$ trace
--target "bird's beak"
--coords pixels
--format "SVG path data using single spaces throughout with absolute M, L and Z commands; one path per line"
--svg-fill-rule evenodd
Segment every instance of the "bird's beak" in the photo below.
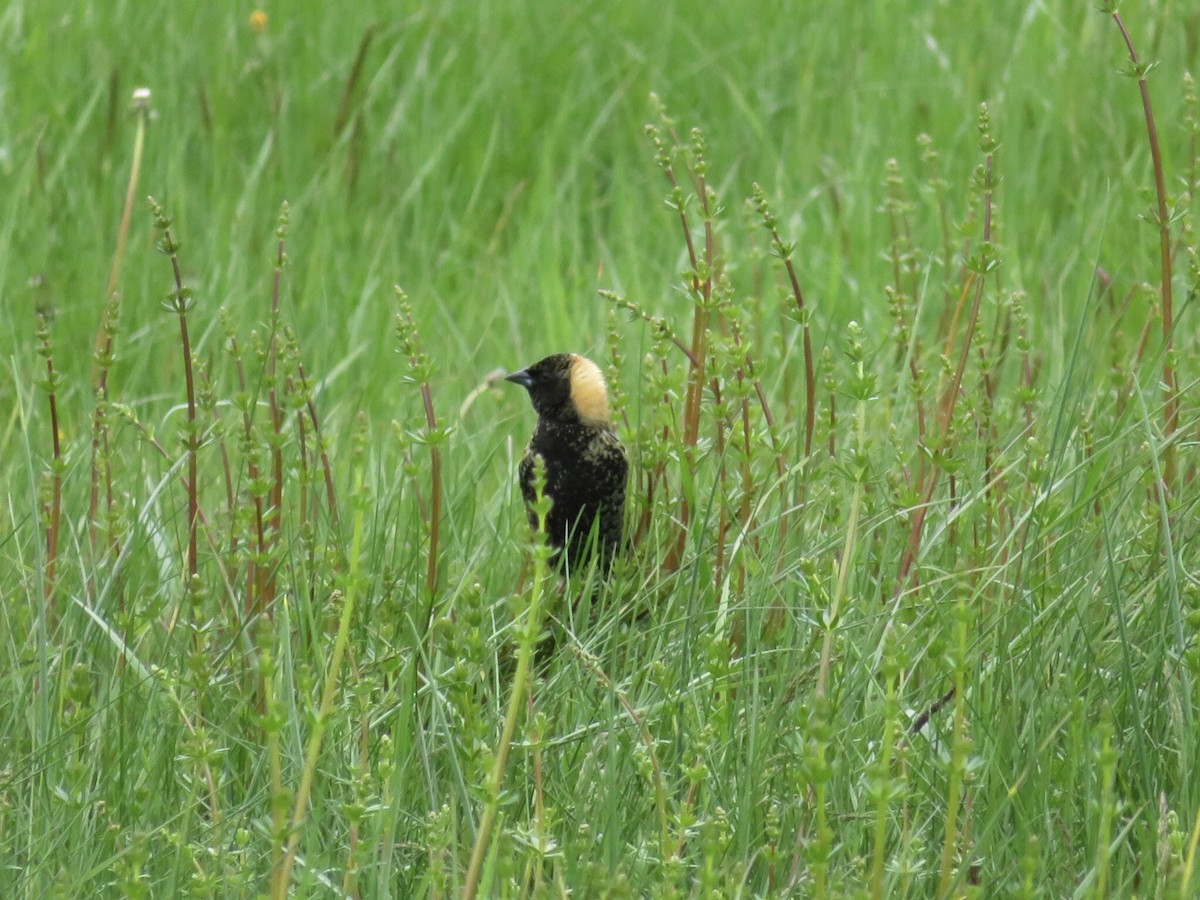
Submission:
M 504 376 L 505 380 L 518 384 L 528 389 L 532 388 L 533 380 L 527 370 L 522 369 Z

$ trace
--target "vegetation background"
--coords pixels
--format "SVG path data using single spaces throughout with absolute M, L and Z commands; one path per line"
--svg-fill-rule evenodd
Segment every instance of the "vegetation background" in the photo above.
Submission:
M 0 813 L 0 896 L 59 896 L 1196 896 L 1200 827 L 1196 442 L 1195 88 L 1200 11 L 1182 0 L 1129 2 L 1119 15 L 1145 65 L 1134 67 L 1113 10 L 1075 2 L 605 3 L 187 4 L 8 0 L 0 10 Z M 514 461 L 533 423 L 524 392 L 488 378 L 562 349 L 586 353 L 607 366 L 635 472 L 629 517 L 637 548 L 603 592 L 548 577 L 514 490 Z M 1151 142 L 1137 76 L 1146 75 L 1158 136 Z M 549 660 L 532 649 L 541 628 L 559 636 Z

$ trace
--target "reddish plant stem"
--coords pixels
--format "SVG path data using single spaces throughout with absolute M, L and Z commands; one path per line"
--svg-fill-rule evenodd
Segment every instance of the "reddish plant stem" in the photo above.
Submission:
M 670 163 L 663 167 L 671 186 L 680 225 L 684 237 L 691 269 L 690 285 L 693 298 L 693 327 L 692 342 L 688 352 L 689 362 L 688 380 L 684 406 L 683 439 L 683 465 L 694 467 L 694 449 L 698 441 L 701 396 L 704 387 L 707 320 L 707 304 L 711 291 L 711 270 L 705 279 L 700 279 L 700 264 L 683 201 L 683 193 Z M 682 556 L 691 515 L 689 499 L 684 495 L 680 501 L 680 528 L 664 562 L 664 568 L 670 571 L 677 569 Z M 706 255 L 711 252 L 711 224 L 706 220 Z
M 648 475 L 646 485 L 646 498 L 643 510 L 636 527 L 633 541 L 634 545 L 639 544 L 648 531 L 652 519 L 655 494 L 657 485 L 665 476 L 665 462 L 660 459 Z M 670 438 L 670 429 L 668 425 L 664 424 L 660 438 L 660 446 L 667 446 Z M 660 356 L 659 360 L 665 383 L 668 375 L 668 364 L 665 356 Z M 662 402 L 666 408 L 670 408 L 670 394 L 664 391 Z
M 807 316 L 807 310 L 802 289 L 792 259 L 792 249 L 782 241 L 773 216 L 769 210 L 764 192 L 755 184 L 755 195 L 760 214 L 770 235 L 775 254 L 783 261 L 792 295 L 802 321 L 802 339 L 804 355 L 805 395 L 805 458 L 811 455 L 815 429 L 816 405 L 816 390 L 815 367 L 811 338 L 811 331 Z
M 187 530 L 187 566 L 189 579 L 198 575 L 198 540 L 197 536 L 198 504 L 198 451 L 199 437 L 196 410 L 196 397 L 191 346 L 187 320 L 188 296 L 183 284 L 183 278 L 174 242 L 169 227 L 163 226 L 164 243 L 169 252 L 175 284 L 175 307 L 180 329 L 181 346 L 184 364 L 186 398 L 187 404 L 186 450 L 188 459 L 187 491 L 188 499 Z
M 430 441 L 431 475 L 430 543 L 427 564 L 426 586 L 432 602 L 437 590 L 441 515 L 442 505 L 442 461 L 440 448 L 436 443 Z M 437 429 L 437 420 L 434 409 L 430 385 L 427 381 L 422 383 L 421 390 L 428 430 L 431 436 Z
M 47 323 L 44 316 L 38 315 L 38 329 L 41 335 L 47 370 L 47 385 L 52 443 L 52 490 L 49 521 L 46 536 L 46 554 L 44 594 L 46 602 L 46 612 L 48 617 L 53 610 L 56 591 L 58 551 L 62 500 L 62 454 L 56 390 L 56 378 Z
M 1165 492 L 1169 492 L 1174 480 L 1176 461 L 1174 438 L 1178 429 L 1178 387 L 1173 361 L 1173 332 L 1174 326 L 1172 276 L 1173 272 L 1169 209 L 1161 150 L 1146 77 L 1146 69 L 1141 61 L 1119 12 L 1113 9 L 1111 15 L 1119 30 L 1127 48 L 1140 91 L 1154 176 L 1157 205 L 1156 211 L 1160 250 L 1161 306 L 1160 312 L 1164 350 L 1163 376 L 1164 406 L 1164 432 L 1163 486 Z
M 718 466 L 718 482 L 721 501 L 721 509 L 718 515 L 714 584 L 722 584 L 724 578 L 726 545 L 729 527 L 727 470 L 726 465 L 726 428 L 723 415 L 715 423 L 716 432 L 715 447 L 716 457 L 719 461 Z M 721 408 L 722 397 L 719 380 L 714 377 L 711 384 L 717 410 Z
M 247 621 L 254 616 L 256 610 L 260 608 L 260 600 L 264 589 L 260 561 L 265 559 L 266 534 L 264 523 L 263 497 L 255 490 L 252 499 L 254 510 L 254 550 L 247 555 L 246 587 L 243 609 Z M 245 444 L 247 449 L 246 476 L 248 484 L 254 485 L 259 477 L 259 470 L 255 455 L 252 451 L 253 433 L 253 419 L 248 405 L 242 412 L 242 425 Z M 240 391 L 245 395 L 247 388 L 244 367 L 241 356 L 238 352 L 236 340 L 231 340 L 231 347 L 235 359 Z M 230 513 L 234 511 L 231 504 Z
M 939 424 L 939 452 L 944 451 L 962 384 L 980 311 L 985 281 L 976 271 L 969 271 L 962 297 L 973 294 L 972 304 L 962 342 L 962 347 L 952 380 L 941 401 L 941 420 Z M 922 489 L 920 502 L 914 511 L 907 545 L 897 579 L 897 591 L 902 590 L 919 552 L 923 527 L 937 482 L 937 468 L 929 465 Z M 989 256 L 992 231 L 992 178 L 993 154 L 987 151 L 984 167 L 984 199 L 983 250 L 979 272 L 987 272 L 991 261 Z
M 340 522 L 335 484 L 332 473 L 332 468 L 322 436 L 321 428 L 314 401 L 311 396 L 311 391 L 308 387 L 308 379 L 303 364 L 297 361 L 297 369 L 301 384 L 305 386 L 305 393 L 308 398 L 306 402 L 306 407 L 316 440 L 322 466 L 323 478 L 326 490 L 326 499 L 331 519 L 336 531 Z
M 277 244 L 277 256 L 273 279 L 271 306 L 271 327 L 268 342 L 268 403 L 273 439 L 271 443 L 272 478 L 268 496 L 267 545 L 272 553 L 278 549 L 282 527 L 283 479 L 282 425 L 283 417 L 278 400 L 276 369 L 279 335 L 279 309 L 281 280 L 285 256 L 285 241 L 281 235 Z M 274 602 L 277 591 L 277 566 L 273 563 L 265 567 L 261 593 L 258 599 L 256 612 L 272 618 Z

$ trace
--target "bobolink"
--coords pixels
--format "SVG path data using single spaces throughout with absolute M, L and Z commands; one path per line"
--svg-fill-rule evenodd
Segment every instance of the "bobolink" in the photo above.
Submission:
M 545 463 L 545 494 L 553 501 L 546 523 L 547 541 L 554 550 L 553 563 L 560 569 L 577 573 L 589 563 L 593 547 L 598 551 L 600 570 L 606 575 L 622 542 L 622 525 L 628 464 L 625 451 L 610 421 L 607 387 L 601 371 L 592 361 L 576 354 L 556 354 L 504 377 L 526 388 L 539 421 L 519 466 L 519 480 L 532 527 L 538 526 L 530 505 L 535 500 L 534 461 L 539 454 Z

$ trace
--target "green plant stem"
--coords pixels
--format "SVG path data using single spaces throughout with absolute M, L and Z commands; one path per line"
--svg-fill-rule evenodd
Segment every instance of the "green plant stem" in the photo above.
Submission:
M 659 821 L 660 851 L 666 859 L 672 850 L 671 824 L 667 809 L 667 794 L 661 766 L 655 747 L 654 737 L 624 691 L 614 684 L 607 674 L 602 670 L 597 660 L 585 651 L 577 649 L 586 666 L 617 699 L 637 729 L 644 745 L 651 765 L 652 779 L 655 797 L 655 803 Z
M 1102 727 L 1103 736 L 1098 760 L 1100 771 L 1100 796 L 1098 802 L 1100 817 L 1097 832 L 1096 847 L 1095 878 L 1091 895 L 1101 900 L 1108 897 L 1108 882 L 1111 852 L 1110 844 L 1112 827 L 1116 811 L 1115 807 L 1116 801 L 1114 789 L 1118 758 L 1117 753 L 1112 745 L 1112 729 L 1110 723 L 1105 722 Z
M 865 472 L 857 472 L 850 507 L 850 512 L 839 565 L 834 595 L 825 616 L 825 633 L 822 646 L 816 689 L 817 696 L 822 697 L 826 696 L 834 636 L 841 606 L 845 598 L 852 562 L 855 554 L 864 490 Z M 856 408 L 856 427 L 858 450 L 864 452 L 866 441 L 866 400 L 859 398 Z M 863 363 L 858 361 L 858 370 L 860 377 L 864 374 Z
M 354 490 L 356 497 L 349 562 L 349 570 L 338 629 L 330 662 L 326 675 L 321 701 L 313 726 L 305 756 L 305 763 L 295 800 L 286 852 L 274 879 L 271 895 L 274 900 L 284 900 L 288 895 L 292 870 L 300 837 L 300 829 L 306 817 L 325 727 L 332 709 L 344 656 L 347 648 L 350 628 L 357 596 L 365 519 L 365 511 L 361 501 L 364 479 L 361 463 L 354 472 Z
M 882 745 L 879 762 L 879 773 L 880 794 L 877 805 L 873 841 L 874 845 L 872 858 L 870 884 L 870 895 L 873 900 L 884 900 L 884 872 L 888 814 L 887 791 L 885 785 L 892 762 L 892 756 L 897 728 L 897 723 L 894 711 L 897 707 L 897 677 L 891 674 L 888 678 L 886 693 L 886 707 L 887 711 Z
M 945 819 L 945 828 L 937 896 L 946 899 L 954 885 L 954 862 L 958 839 L 958 814 L 961 804 L 961 798 L 967 751 L 965 727 L 965 703 L 964 694 L 968 644 L 968 616 L 965 600 L 960 599 L 955 611 L 956 627 L 954 717 Z
M 279 728 L 273 721 L 266 729 L 269 777 L 271 796 L 272 835 L 271 850 L 271 872 L 279 872 L 281 868 L 287 813 L 283 783 L 281 746 Z M 274 716 L 275 700 L 275 683 L 273 675 L 262 677 L 263 704 L 268 715 Z
M 477 830 L 461 896 L 463 900 L 471 900 L 478 894 L 483 864 L 499 812 L 501 790 L 503 786 L 509 752 L 530 684 L 535 642 L 540 631 L 544 586 L 548 572 L 544 543 L 545 535 L 546 507 L 544 503 L 538 509 L 537 547 L 534 556 L 533 579 L 528 606 L 521 636 L 516 669 L 513 678 L 506 715 L 487 784 L 488 798 Z
M 1200 811 L 1198 809 L 1188 843 L 1183 872 L 1181 877 L 1179 896 L 1184 897 L 1190 896 L 1189 891 L 1190 885 L 1195 869 L 1198 844 L 1200 844 Z
M 115 248 L 105 292 L 105 301 L 116 291 L 119 283 L 121 267 L 125 256 L 145 144 L 146 126 L 149 113 L 148 102 L 135 100 L 137 116 L 133 152 L 124 200 L 124 204 Z M 111 338 L 102 325 L 98 330 L 95 343 L 96 355 L 111 353 Z M 102 389 L 105 385 L 107 367 L 101 367 L 97 374 L 96 387 Z

